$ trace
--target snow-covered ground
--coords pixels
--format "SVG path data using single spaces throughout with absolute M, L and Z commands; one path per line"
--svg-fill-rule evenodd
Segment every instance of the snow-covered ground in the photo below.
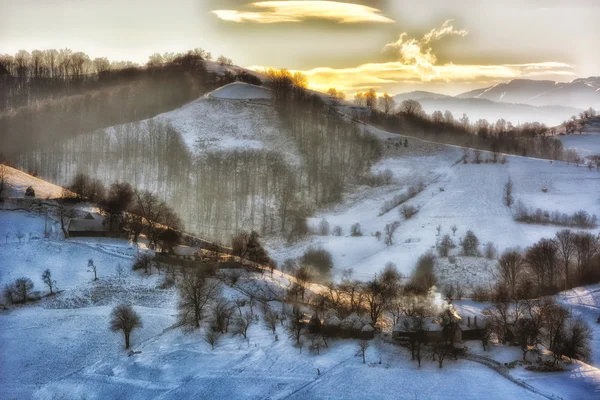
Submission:
M 259 322 L 252 325 L 246 341 L 239 336 L 224 335 L 213 352 L 204 340 L 203 330 L 189 332 L 172 327 L 176 320 L 177 295 L 175 289 L 158 289 L 162 277 L 155 274 L 147 277 L 130 269 L 133 258 L 125 253 L 130 244 L 112 239 L 98 240 L 90 238 L 64 241 L 44 239 L 4 244 L 0 246 L 0 286 L 16 276 L 30 276 L 40 290 L 39 275 L 43 269 L 50 266 L 62 292 L 37 303 L 13 308 L 0 313 L 0 391 L 2 399 L 156 398 L 305 399 L 359 398 L 393 399 L 397 398 L 540 399 L 544 397 L 514 383 L 480 363 L 464 360 L 446 360 L 443 370 L 427 358 L 419 370 L 407 350 L 379 339 L 371 342 L 366 354 L 366 365 L 357 354 L 358 340 L 334 340 L 318 356 L 308 352 L 308 338 L 301 354 L 281 326 L 277 328 L 277 338 Z M 545 394 L 568 399 L 588 398 L 598 387 L 598 369 L 578 363 L 568 373 L 536 374 L 517 367 L 511 374 Z M 143 327 L 132 334 L 133 351 L 140 352 L 131 356 L 122 348 L 122 336 L 110 331 L 108 322 L 112 305 L 128 301 L 142 317 Z M 36 232 L 43 222 L 43 218 L 22 212 L 2 212 L 0 216 L 0 226 L 18 225 Z M 269 291 L 268 285 L 277 285 L 278 278 L 243 273 L 237 285 L 247 290 Z M 576 290 L 566 295 L 564 301 L 595 306 L 597 286 L 587 290 Z M 520 358 L 518 349 L 504 348 L 485 354 L 503 363 Z M 460 311 L 475 314 L 486 305 L 467 301 L 457 302 Z M 95 282 L 86 267 L 88 258 L 93 258 L 99 266 L 100 279 Z M 243 295 L 233 288 L 225 287 L 224 294 L 232 299 Z M 120 262 L 125 269 L 120 275 L 115 267 Z M 479 342 L 467 342 L 467 347 L 476 349 Z
M 267 99 L 271 99 L 272 95 L 270 90 L 266 88 L 240 82 L 234 82 L 217 89 L 208 94 L 209 97 L 223 99 L 246 100 Z
M 229 151 L 238 150 L 261 149 L 275 151 L 283 154 L 288 162 L 296 165 L 299 161 L 298 154 L 294 143 L 287 135 L 280 133 L 284 128 L 275 109 L 269 104 L 264 102 L 270 95 L 268 89 L 238 82 L 224 86 L 182 107 L 155 117 L 156 119 L 170 122 L 181 135 L 188 147 L 198 152 L 209 150 L 220 150 Z
M 20 198 L 24 197 L 27 188 L 30 186 L 34 189 L 36 197 L 44 199 L 61 197 L 63 191 L 62 187 L 55 185 L 51 183 L 35 177 L 17 169 L 8 166 L 4 166 L 6 172 L 5 183 L 8 189 L 6 193 L 2 193 L 2 197 L 15 197 Z
M 392 184 L 376 188 L 362 188 L 348 195 L 343 203 L 331 209 L 318 211 L 310 223 L 316 226 L 322 218 L 327 220 L 332 228 L 337 225 L 343 228 L 344 236 L 314 236 L 291 246 L 275 240 L 269 242 L 271 252 L 279 261 L 300 256 L 309 246 L 321 246 L 332 253 L 336 271 L 352 267 L 356 277 L 367 278 L 382 269 L 387 262 L 394 262 L 404 274 L 410 274 L 419 256 L 435 247 L 437 236 L 437 226 L 441 224 L 441 235 L 450 234 L 453 224 L 457 227 L 455 242 L 470 229 L 476 234 L 482 245 L 489 241 L 493 242 L 500 252 L 509 247 L 526 247 L 544 237 L 551 237 L 562 227 L 520 224 L 514 221 L 511 209 L 504 205 L 502 199 L 504 186 L 510 177 L 514 183 L 513 196 L 529 207 L 571 213 L 581 210 L 600 216 L 600 173 L 582 166 L 516 156 L 507 156 L 507 164 L 469 164 L 457 163 L 462 155 L 461 149 L 450 146 L 428 155 L 410 154 L 410 144 L 406 152 L 387 156 L 372 167 L 374 171 L 391 170 L 394 175 Z M 401 206 L 379 216 L 382 204 L 418 181 L 427 184 L 425 190 L 404 204 L 416 207 L 420 211 L 407 221 L 398 213 Z M 394 236 L 394 245 L 388 246 L 371 235 L 378 231 L 383 233 L 386 225 L 396 221 L 401 223 Z M 363 237 L 349 237 L 350 226 L 360 222 Z
M 82 238 L 63 240 L 57 239 L 57 235 L 52 235 L 49 240 L 43 239 L 45 217 L 22 211 L 0 211 L 0 286 L 21 277 L 28 277 L 33 281 L 36 290 L 45 290 L 41 279 L 41 275 L 45 269 L 50 269 L 60 289 L 70 288 L 93 279 L 93 274 L 88 267 L 88 260 L 92 259 L 97 267 L 98 276 L 110 276 L 116 274 L 116 268 L 120 263 L 127 271 L 135 253 L 135 248 L 128 241 L 115 239 L 91 239 Z M 48 224 L 55 233 L 61 228 L 50 220 Z M 16 236 L 19 232 L 24 235 L 20 242 Z

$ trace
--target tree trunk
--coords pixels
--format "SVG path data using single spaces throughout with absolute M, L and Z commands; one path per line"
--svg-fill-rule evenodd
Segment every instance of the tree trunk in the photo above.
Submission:
M 124 332 L 125 338 L 125 348 L 128 349 L 129 349 L 130 345 L 130 333 Z

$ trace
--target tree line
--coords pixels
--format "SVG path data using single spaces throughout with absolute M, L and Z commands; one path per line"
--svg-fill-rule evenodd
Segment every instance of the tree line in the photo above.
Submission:
M 554 137 L 558 132 L 556 127 L 550 127 L 538 122 L 528 122 L 517 125 L 503 119 L 492 122 L 482 118 L 472 122 L 465 113 L 459 119 L 449 111 L 435 111 L 428 116 L 418 101 L 409 99 L 396 104 L 393 98 L 385 92 L 380 98 L 374 90 L 370 90 L 357 93 L 354 98 L 354 104 L 366 108 L 370 111 L 369 115 L 361 118 L 376 126 L 380 126 L 388 131 L 420 137 L 429 140 L 491 151 L 517 155 L 575 162 L 580 161 L 578 155 L 572 151 L 565 150 L 561 142 Z M 583 112 L 580 121 L 588 121 L 596 112 L 592 109 Z M 342 99 L 346 97 L 332 88 L 328 93 L 332 99 Z M 574 120 L 567 125 L 582 130 L 585 125 Z
M 147 65 L 143 67 L 128 64 L 111 66 L 106 59 L 83 62 L 81 68 L 73 69 L 74 61 L 65 61 L 54 66 L 50 63 L 34 64 L 32 56 L 19 53 L 22 57 L 0 57 L 0 71 L 0 86 L 0 113 L 0 141 L 3 153 L 12 161 L 17 155 L 83 134 L 107 127 L 148 118 L 178 107 L 210 90 L 238 79 L 249 80 L 248 74 L 217 74 L 207 70 L 204 62 L 210 55 L 200 48 L 186 53 L 151 56 Z

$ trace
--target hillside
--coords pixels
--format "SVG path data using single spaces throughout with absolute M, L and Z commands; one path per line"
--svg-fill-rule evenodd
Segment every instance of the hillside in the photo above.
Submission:
M 270 242 L 271 252 L 277 256 L 278 261 L 299 256 L 309 247 L 321 246 L 332 253 L 337 277 L 344 269 L 352 268 L 356 277 L 366 279 L 382 269 L 387 262 L 394 262 L 404 274 L 410 274 L 419 256 L 434 248 L 437 238 L 436 226 L 441 225 L 441 234 L 451 233 L 450 226 L 457 225 L 456 242 L 469 229 L 473 230 L 482 245 L 491 240 L 501 251 L 510 247 L 525 247 L 544 237 L 550 237 L 562 227 L 546 225 L 528 225 L 515 222 L 511 210 L 502 204 L 502 190 L 510 175 L 514 185 L 514 197 L 529 207 L 568 213 L 584 210 L 591 214 L 600 215 L 600 172 L 582 166 L 516 156 L 507 156 L 507 164 L 464 164 L 459 161 L 463 154 L 461 148 L 430 143 L 409 138 L 408 148 L 390 154 L 372 167 L 374 171 L 391 170 L 393 174 L 392 184 L 376 188 L 365 187 L 347 196 L 343 203 L 330 209 L 318 211 L 310 221 L 314 227 L 323 219 L 327 220 L 332 228 L 338 224 L 344 232 L 342 237 L 314 235 L 302 242 L 290 247 L 278 241 Z M 426 186 L 425 190 L 404 204 L 418 208 L 418 213 L 407 221 L 399 214 L 400 205 L 380 216 L 380 208 L 396 194 L 406 192 L 408 187 L 422 181 Z M 394 243 L 389 247 L 371 235 L 378 231 L 384 233 L 385 225 L 397 221 L 401 223 L 394 237 Z M 349 237 L 350 229 L 354 223 L 360 223 L 363 237 Z M 594 136 L 595 146 L 600 140 L 600 136 Z M 451 267 L 461 273 L 461 265 Z M 469 260 L 462 262 L 467 269 Z
M 457 98 L 477 98 L 510 103 L 522 103 L 537 106 L 565 106 L 582 109 L 593 108 L 600 108 L 600 77 L 578 78 L 570 82 L 559 82 L 538 80 L 516 79 L 506 83 L 502 83 L 489 87 L 475 90 L 460 94 Z
M 8 197 L 21 198 L 25 196 L 26 189 L 31 186 L 35 191 L 36 198 L 58 198 L 62 196 L 63 192 L 63 188 L 59 186 L 33 176 L 22 171 L 8 166 L 4 166 L 5 170 L 5 184 L 7 185 L 6 192 L 3 192 L 2 197 Z

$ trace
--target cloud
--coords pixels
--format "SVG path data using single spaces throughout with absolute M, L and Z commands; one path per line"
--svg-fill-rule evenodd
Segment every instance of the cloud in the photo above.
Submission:
M 240 23 L 244 22 L 263 23 L 300 22 L 309 19 L 321 19 L 333 21 L 340 23 L 393 23 L 394 21 L 383 15 L 379 9 L 357 4 L 332 1 L 265 1 L 247 4 L 251 7 L 251 11 L 229 10 L 213 10 L 212 13 L 222 20 Z
M 491 65 L 481 64 L 461 64 L 447 63 L 439 66 L 431 44 L 448 36 L 466 36 L 468 32 L 462 29 L 455 29 L 450 19 L 438 29 L 432 29 L 420 39 L 412 38 L 405 32 L 400 35 L 398 40 L 384 46 L 383 51 L 394 51 L 397 55 L 397 60 L 383 63 L 366 63 L 355 67 L 345 68 L 335 68 L 323 67 L 300 71 L 308 76 L 309 87 L 316 90 L 324 91 L 332 87 L 350 94 L 370 88 L 380 91 L 391 90 L 401 84 L 450 84 L 473 85 L 493 84 L 517 78 L 542 79 L 563 79 L 574 75 L 572 65 L 558 62 L 512 63 Z M 249 67 L 260 72 L 264 67 Z
M 403 32 L 395 42 L 389 43 L 384 46 L 384 51 L 396 51 L 400 57 L 400 61 L 406 65 L 412 65 L 415 71 L 419 72 L 424 80 L 432 80 L 438 73 L 435 64 L 437 59 L 431 47 L 431 43 L 439 40 L 446 36 L 454 35 L 459 36 L 466 36 L 469 32 L 462 29 L 457 31 L 452 24 L 452 20 L 446 20 L 439 29 L 433 29 L 422 37 L 420 40 L 413 38 L 409 38 L 407 33 Z
M 424 82 L 431 84 L 471 84 L 488 85 L 519 78 L 540 79 L 556 79 L 573 77 L 572 66 L 564 63 L 552 62 L 487 65 L 480 64 L 464 65 L 448 64 L 435 66 L 435 74 L 424 81 L 421 70 L 415 69 L 414 65 L 408 65 L 400 61 L 382 63 L 370 63 L 348 68 L 336 68 L 322 67 L 309 70 L 298 71 L 307 75 L 309 82 L 309 87 L 315 90 L 324 91 L 331 87 L 351 94 L 373 88 L 378 92 L 389 91 L 401 84 L 420 84 Z M 249 68 L 258 71 L 264 71 L 264 67 L 257 66 Z

